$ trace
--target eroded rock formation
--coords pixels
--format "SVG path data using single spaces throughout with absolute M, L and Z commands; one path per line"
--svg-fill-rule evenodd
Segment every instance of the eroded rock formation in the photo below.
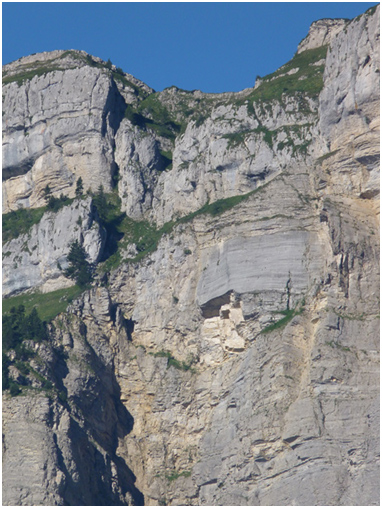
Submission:
M 92 286 L 49 324 L 50 341 L 26 344 L 36 352 L 27 363 L 10 359 L 9 375 L 14 381 L 23 378 L 22 394 L 14 397 L 5 391 L 3 406 L 3 503 L 18 505 L 36 504 L 257 505 L 379 505 L 379 11 L 378 7 L 353 20 L 322 20 L 313 24 L 293 60 L 242 93 L 212 95 L 171 88 L 158 93 L 131 77 L 81 52 L 60 52 L 31 56 L 5 67 L 8 82 L 4 88 L 4 211 L 42 206 L 44 186 L 73 197 L 78 177 L 95 192 L 101 182 L 128 216 L 119 222 L 118 250 L 110 250 L 113 267 L 101 263 Z M 89 196 L 44 217 L 26 234 L 10 240 L 4 250 L 5 295 L 66 286 L 56 261 L 64 265 L 70 241 L 78 238 L 96 264 L 110 239 Z M 58 102 L 52 114 L 47 106 L 54 96 Z M 38 71 L 42 61 L 55 68 Z M 16 80 L 22 71 L 35 75 Z M 18 255 L 18 272 L 11 269 Z

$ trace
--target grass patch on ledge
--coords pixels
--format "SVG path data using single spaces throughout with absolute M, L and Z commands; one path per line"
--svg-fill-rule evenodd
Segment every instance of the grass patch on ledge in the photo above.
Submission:
M 265 188 L 271 182 L 268 182 L 263 185 L 245 194 L 218 200 L 212 203 L 207 203 L 198 210 L 180 218 L 168 222 L 158 229 L 155 225 L 145 221 L 137 221 L 126 216 L 120 221 L 117 227 L 121 237 L 118 242 L 118 246 L 111 256 L 99 265 L 99 271 L 103 273 L 110 271 L 116 268 L 123 262 L 138 262 L 157 249 L 159 241 L 166 234 L 170 234 L 176 226 L 190 222 L 197 216 L 208 214 L 214 217 L 223 214 L 246 200 L 251 196 Z M 138 253 L 132 258 L 122 258 L 122 251 L 129 245 L 136 245 Z
M 160 351 L 156 353 L 148 353 L 151 355 L 155 357 L 163 357 L 167 358 L 167 369 L 171 367 L 172 366 L 178 370 L 189 371 L 190 371 L 195 374 L 195 369 L 192 368 L 192 364 L 194 363 L 194 358 L 192 357 L 188 362 L 176 360 L 169 351 Z
M 324 65 L 313 65 L 321 60 L 326 58 L 327 46 L 323 46 L 318 48 L 308 50 L 296 55 L 287 63 L 273 73 L 261 78 L 264 80 L 251 94 L 248 98 L 254 100 L 258 99 L 267 101 L 275 99 L 280 101 L 282 94 L 306 93 L 309 96 L 314 97 L 318 96 L 323 86 L 323 77 Z M 293 74 L 286 74 L 293 69 L 299 69 Z
M 21 209 L 7 213 L 2 215 L 2 240 L 3 244 L 12 239 L 16 238 L 20 235 L 27 233 L 33 225 L 37 224 L 47 210 L 47 207 L 41 207 L 32 209 L 28 208 Z
M 127 105 L 125 112 L 125 116 L 132 124 L 145 129 L 151 129 L 158 135 L 174 142 L 176 137 L 185 130 L 186 126 L 185 124 L 177 122 L 174 116 L 164 104 L 160 100 L 160 93 L 156 92 L 146 97 L 142 100 L 137 108 L 131 105 Z
M 335 341 L 328 341 L 324 343 L 332 348 L 336 348 L 344 352 L 351 352 L 351 350 L 348 346 L 344 346 Z
M 187 470 L 188 471 L 177 472 L 179 471 L 174 471 L 170 473 L 165 475 L 165 478 L 170 482 L 174 481 L 181 477 L 183 477 L 187 478 L 191 476 L 191 471 Z
M 139 261 L 148 254 L 152 252 L 157 248 L 159 241 L 164 234 L 169 234 L 177 225 L 191 222 L 197 216 L 208 214 L 214 217 L 220 215 L 238 205 L 249 198 L 252 195 L 264 188 L 266 184 L 258 188 L 245 194 L 218 200 L 212 203 L 207 203 L 198 210 L 176 220 L 167 222 L 159 230 L 147 223 L 140 223 L 141 227 L 140 231 L 145 231 L 138 244 L 137 248 L 140 252 L 134 259 L 127 259 L 127 261 Z
M 20 235 L 28 233 L 32 226 L 39 223 L 45 213 L 50 212 L 56 213 L 63 208 L 70 205 L 74 202 L 74 198 L 69 198 L 63 194 L 58 198 L 51 196 L 49 203 L 47 206 L 36 208 L 22 208 L 2 215 L 2 239 L 3 245 L 7 242 L 18 237 Z
M 16 82 L 18 86 L 22 85 L 24 81 L 28 81 L 32 79 L 36 76 L 39 77 L 51 72 L 58 71 L 63 71 L 67 69 L 57 66 L 53 66 L 51 67 L 47 66 L 45 67 L 41 67 L 24 71 L 14 75 L 4 77 L 2 81 L 3 86 L 13 82 Z
M 320 164 L 325 160 L 333 156 L 339 152 L 341 150 L 339 149 L 332 151 L 327 153 L 322 156 L 321 156 L 316 159 L 316 163 Z
M 42 321 L 50 322 L 59 314 L 65 311 L 69 304 L 83 292 L 84 290 L 75 285 L 68 288 L 61 289 L 47 293 L 38 293 L 38 292 L 19 295 L 2 300 L 2 310 L 3 314 L 8 314 L 12 307 L 24 306 L 26 314 L 29 314 L 35 307 Z
M 287 309 L 283 311 L 276 312 L 279 314 L 284 314 L 284 317 L 277 321 L 269 325 L 263 329 L 260 333 L 263 334 L 271 332 L 275 330 L 281 329 L 285 327 L 295 316 L 299 315 L 303 312 L 304 308 L 302 305 L 300 308 L 288 309 Z
M 113 79 L 130 88 L 133 89 L 135 95 L 142 99 L 148 96 L 148 92 L 128 80 L 123 70 L 117 67 L 115 71 L 107 62 L 100 62 L 96 61 L 88 54 L 83 54 L 73 50 L 66 50 L 59 57 L 46 61 L 38 61 L 21 67 L 19 72 L 13 75 L 8 76 L 4 73 L 2 82 L 4 86 L 15 81 L 20 86 L 24 82 L 32 79 L 36 76 L 39 77 L 55 71 L 64 71 L 86 65 L 92 67 L 111 72 Z M 64 67 L 61 61 L 69 56 L 74 62 Z

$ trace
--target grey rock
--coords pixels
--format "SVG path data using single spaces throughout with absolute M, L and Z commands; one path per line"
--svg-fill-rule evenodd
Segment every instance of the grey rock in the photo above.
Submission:
M 43 190 L 48 184 L 55 196 L 64 191 L 73 198 L 77 179 L 81 176 L 85 191 L 89 188 L 95 191 L 102 184 L 106 190 L 110 190 L 115 169 L 113 150 L 114 143 L 113 137 L 124 114 L 125 103 L 110 75 L 102 69 L 85 66 L 81 67 L 49 71 L 49 66 L 45 75 L 37 75 L 21 84 L 13 80 L 4 86 L 3 99 L 3 178 L 7 178 L 3 185 L 3 213 L 22 207 L 37 207 L 43 205 Z M 58 55 L 57 62 L 61 67 L 62 63 Z M 40 62 L 37 55 L 34 64 Z M 6 73 L 9 66 L 5 66 Z
M 297 54 L 307 50 L 316 48 L 330 44 L 338 33 L 344 30 L 347 24 L 348 20 L 342 19 L 323 19 L 314 22 L 311 24 L 308 35 L 301 41 L 298 47 Z
M 249 109 L 246 101 L 254 89 L 219 96 L 169 89 L 154 96 L 182 123 L 185 117 L 181 105 L 197 110 L 199 100 L 206 106 L 203 117 L 189 121 L 173 143 L 148 124 L 145 129 L 123 119 L 115 136 L 115 159 L 120 171 L 119 193 L 123 209 L 137 220 L 144 219 L 160 225 L 217 200 L 256 191 L 223 213 L 204 213 L 177 224 L 159 239 L 158 247 L 139 262 L 126 262 L 98 281 L 52 323 L 50 343 L 32 345 L 38 355 L 30 362 L 34 369 L 53 383 L 51 399 L 33 398 L 37 383 L 23 389 L 23 397 L 4 396 L 4 498 L 10 504 L 95 504 L 100 499 L 109 504 L 240 506 L 285 505 L 379 505 L 379 184 L 378 180 L 379 106 L 379 7 L 350 22 L 324 20 L 313 25 L 299 52 L 329 43 L 323 86 L 319 99 L 285 94 L 265 107 L 256 101 Z M 24 453 L 18 443 L 27 443 L 29 424 L 35 442 Z M 163 152 L 172 151 L 172 167 L 162 168 Z M 24 471 L 23 452 L 28 468 L 21 483 L 16 476 Z M 14 364 L 11 375 L 15 378 L 21 374 Z M 68 396 L 65 402 L 57 394 L 62 391 Z
M 318 239 L 311 238 L 306 232 L 295 231 L 256 236 L 249 238 L 235 237 L 227 242 L 216 246 L 208 256 L 204 252 L 201 258 L 202 264 L 206 267 L 198 284 L 197 297 L 199 305 L 206 304 L 209 300 L 223 295 L 231 290 L 241 293 L 269 291 L 278 291 L 285 294 L 288 284 L 294 300 L 305 291 L 312 282 L 309 278 L 309 272 L 317 276 L 317 267 L 309 267 L 306 257 L 307 246 L 314 250 L 313 261 L 317 266 L 317 259 L 321 259 L 319 251 Z
M 38 289 L 44 292 L 52 291 L 73 284 L 71 280 L 65 278 L 62 273 L 68 266 L 67 256 L 72 242 L 76 240 L 84 247 L 90 263 L 97 263 L 102 255 L 106 237 L 105 231 L 96 221 L 96 216 L 91 197 L 82 200 L 76 199 L 70 206 L 66 206 L 55 213 L 49 212 L 45 213 L 40 222 L 32 227 L 29 232 L 7 242 L 3 247 L 3 296 L 9 296 L 15 293 L 31 289 Z

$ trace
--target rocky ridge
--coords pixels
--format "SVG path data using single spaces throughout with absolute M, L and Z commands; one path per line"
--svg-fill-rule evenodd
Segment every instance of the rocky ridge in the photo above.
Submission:
M 31 359 L 25 387 L 17 398 L 6 393 L 4 405 L 4 504 L 147 504 L 147 505 L 369 505 L 379 504 L 379 7 L 352 21 L 316 21 L 291 62 L 239 94 L 203 94 L 174 88 L 156 94 L 141 86 L 146 96 L 136 91 L 134 103 L 126 101 L 111 70 L 82 65 L 77 69 L 48 72 L 22 84 L 11 82 L 4 87 L 11 105 L 15 97 L 63 74 L 59 89 L 73 72 L 87 80 L 94 72 L 104 85 L 97 104 L 107 104 L 106 120 L 82 139 L 84 150 L 95 136 L 98 156 L 107 145 L 108 160 L 95 175 L 108 191 L 113 188 L 113 174 L 118 174 L 120 209 L 129 216 L 128 242 L 119 244 L 119 267 L 100 271 L 95 284 L 49 325 L 51 341 L 31 344 L 37 355 Z M 13 259 L 26 241 L 32 256 L 23 255 L 21 265 L 27 274 L 30 266 L 44 261 L 30 241 L 50 249 L 48 258 L 52 266 L 65 254 L 78 214 L 85 214 L 77 234 L 96 261 L 105 241 L 90 199 L 76 200 L 53 217 L 47 213 L 28 235 L 9 241 L 6 261 Z M 6 211 L 20 206 L 38 206 L 46 179 L 36 186 L 36 163 L 23 175 L 11 176 L 16 162 L 9 163 L 4 184 L 8 196 Z M 61 155 L 59 166 L 51 165 L 57 176 L 54 193 L 65 189 L 74 195 L 75 182 L 80 175 L 86 184 L 85 154 L 71 168 Z M 28 142 L 6 126 L 5 142 L 19 148 L 6 160 L 21 162 L 26 159 L 17 150 Z M 58 282 L 57 274 L 44 270 L 26 287 L 24 274 L 18 291 Z M 16 77 L 21 65 L 55 59 L 63 53 L 39 55 L 11 64 L 9 71 Z M 23 366 L 16 362 L 9 367 L 9 375 L 17 382 Z M 152 237 L 158 234 L 155 244 L 145 243 L 144 223 Z M 55 240 L 56 253 L 42 237 L 43 230 Z M 21 463 L 30 464 L 22 485 L 19 479 Z M 75 138 L 76 124 L 66 124 L 66 136 Z M 29 195 L 17 190 L 30 177 Z M 54 232 L 59 225 L 63 244 L 57 245 Z M 109 175 L 110 188 L 98 177 L 103 171 Z M 28 428 L 35 438 L 27 448 Z M 49 137 L 46 154 L 55 150 Z M 68 140 L 67 154 L 77 153 Z M 98 239 L 86 243 L 88 231 Z M 48 391 L 40 376 L 52 384 Z

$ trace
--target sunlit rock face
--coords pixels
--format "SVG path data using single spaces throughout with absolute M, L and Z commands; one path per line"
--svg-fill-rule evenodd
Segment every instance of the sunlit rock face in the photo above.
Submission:
M 284 505 L 379 505 L 379 11 L 378 7 L 353 20 L 322 20 L 314 23 L 293 60 L 249 89 L 236 94 L 206 94 L 169 88 L 158 94 L 131 76 L 117 78 L 115 69 L 86 54 L 56 52 L 28 57 L 10 65 L 8 77 L 39 61 L 59 68 L 20 83 L 9 81 L 5 88 L 5 210 L 44 205 L 44 187 L 73 196 L 80 175 L 86 190 L 103 185 L 128 218 L 117 256 L 106 270 L 100 262 L 112 248 L 111 226 L 103 226 L 91 196 L 77 199 L 57 212 L 47 212 L 29 232 L 9 241 L 3 249 L 4 294 L 10 296 L 63 288 L 68 284 L 56 264 L 66 265 L 69 243 L 77 238 L 98 270 L 93 285 L 49 324 L 50 342 L 28 343 L 36 354 L 28 360 L 29 374 L 16 360 L 9 366 L 9 377 L 24 382 L 22 396 L 13 397 L 6 390 L 3 405 L 3 502 L 10 505 L 61 504 L 237 506 Z M 59 104 L 49 110 L 50 87 L 54 87 Z
M 63 272 L 68 266 L 67 258 L 72 242 L 79 241 L 83 246 L 89 263 L 96 263 L 101 258 L 106 238 L 105 230 L 96 221 L 96 213 L 91 198 L 82 200 L 76 199 L 71 205 L 63 208 L 56 213 L 52 212 L 45 214 L 39 223 L 33 226 L 29 232 L 7 242 L 3 245 L 3 296 L 9 296 L 15 293 L 37 288 L 45 292 L 53 291 L 75 283 L 63 277 Z
M 85 189 L 95 190 L 102 184 L 107 191 L 111 188 L 113 175 L 116 169 L 114 159 L 114 137 L 124 113 L 125 102 L 115 82 L 103 68 L 86 65 L 81 52 L 62 52 L 57 51 L 29 57 L 5 66 L 3 97 L 3 195 L 3 213 L 22 207 L 33 207 L 44 206 L 43 189 L 48 185 L 56 196 L 62 192 L 73 198 L 77 179 L 81 176 Z M 24 75 L 34 77 L 22 81 Z

